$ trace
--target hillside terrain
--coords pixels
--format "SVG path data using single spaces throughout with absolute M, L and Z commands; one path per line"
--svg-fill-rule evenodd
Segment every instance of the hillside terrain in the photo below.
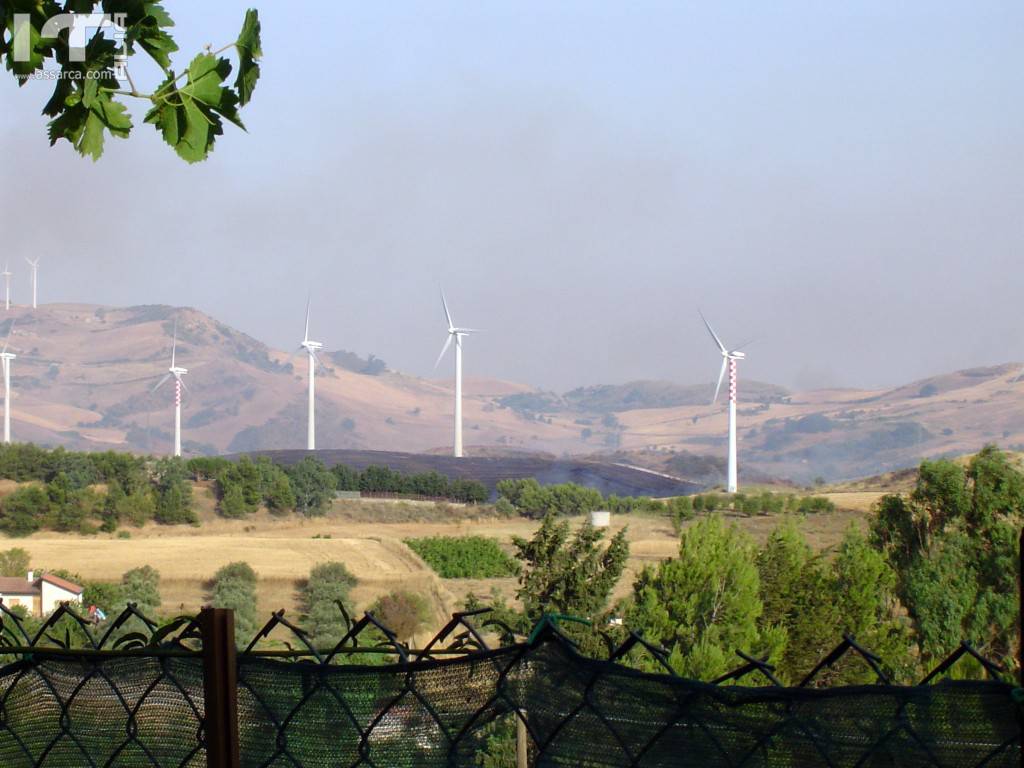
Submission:
M 178 363 L 189 369 L 183 416 L 185 450 L 191 454 L 301 448 L 305 437 L 305 377 L 292 358 L 196 310 L 159 306 L 112 308 L 84 305 L 48 305 L 35 310 L 17 307 L 9 313 L 15 324 L 10 346 L 19 355 L 13 366 L 13 431 L 15 439 L 86 450 L 110 449 L 167 453 L 171 440 L 173 390 L 152 391 L 168 367 L 175 319 L 179 329 Z M 783 478 L 802 483 L 878 474 L 914 465 L 923 457 L 968 453 L 991 441 L 1010 448 L 1024 445 L 1024 381 L 1014 381 L 1020 366 L 1009 364 L 944 374 L 886 391 L 842 389 L 790 392 L 772 385 L 740 380 L 739 426 L 741 483 Z M 574 455 L 645 468 L 705 485 L 722 482 L 726 428 L 725 409 L 707 405 L 713 388 L 643 381 L 623 385 L 588 387 L 557 395 L 512 382 L 468 379 L 464 409 L 468 452 L 472 456 L 506 456 L 520 454 Z M 326 448 L 443 454 L 451 439 L 452 392 L 450 382 L 425 380 L 389 370 L 381 360 L 328 349 L 318 381 L 318 443 Z M 10 320 L 0 324 L 0 336 L 10 329 Z

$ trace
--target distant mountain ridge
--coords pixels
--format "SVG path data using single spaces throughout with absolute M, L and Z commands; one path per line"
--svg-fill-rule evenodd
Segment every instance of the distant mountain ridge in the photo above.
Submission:
M 0 325 L 3 336 L 14 319 L 13 438 L 86 450 L 113 449 L 165 453 L 170 447 L 172 393 L 151 391 L 170 363 L 171 336 L 178 321 L 178 362 L 189 369 L 183 410 L 185 448 L 190 454 L 299 448 L 305 443 L 305 370 L 296 370 L 290 356 L 197 310 L 154 305 L 120 308 L 68 304 L 14 309 Z M 841 480 L 916 465 L 921 457 L 970 453 L 990 441 L 1011 448 L 1024 446 L 1024 381 L 1014 381 L 1020 365 L 1008 364 L 948 373 L 885 390 L 842 389 L 794 392 L 769 384 L 741 381 L 739 427 L 741 477 Z M 514 382 L 468 379 L 464 404 L 465 443 L 479 455 L 546 454 L 553 456 L 629 453 L 665 454 L 664 468 L 674 466 L 689 480 L 713 478 L 725 449 L 725 404 L 709 405 L 714 383 L 692 386 L 642 380 L 620 385 L 590 386 L 557 395 Z M 452 388 L 450 382 L 425 380 L 391 370 L 379 359 L 326 349 L 318 382 L 318 443 L 325 448 L 443 453 L 451 442 Z

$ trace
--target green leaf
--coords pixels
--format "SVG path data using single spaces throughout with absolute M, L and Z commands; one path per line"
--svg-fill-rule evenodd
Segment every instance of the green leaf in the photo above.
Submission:
M 205 160 L 213 148 L 217 136 L 223 135 L 223 118 L 245 129 L 237 112 L 238 97 L 232 89 L 223 85 L 231 70 L 231 63 L 226 59 L 219 59 L 210 54 L 200 54 L 190 64 L 185 85 L 180 88 L 176 86 L 177 78 L 171 75 L 157 91 L 153 98 L 155 105 L 146 116 L 146 122 L 155 125 L 166 141 L 187 162 L 193 163 Z
M 236 43 L 239 59 L 239 70 L 235 85 L 238 92 L 240 106 L 244 106 L 250 102 L 261 72 L 258 61 L 263 55 L 261 44 L 261 26 L 258 15 L 258 11 L 251 9 L 247 11 L 242 31 Z
M 174 22 L 160 3 L 147 0 L 104 0 L 103 7 L 107 14 L 125 14 L 124 24 L 126 28 L 125 42 L 130 53 L 134 51 L 134 45 L 138 44 L 164 71 L 169 71 L 171 64 L 171 55 L 179 49 L 173 38 L 166 30 L 174 26 Z
M 58 80 L 51 98 L 44 107 L 43 114 L 50 117 L 57 117 L 69 105 L 68 100 L 74 93 L 72 81 L 67 78 Z M 80 101 L 80 96 L 75 98 Z
M 103 155 L 106 131 L 118 138 L 127 138 L 133 126 L 126 107 L 115 100 L 109 91 L 100 90 L 94 81 L 86 81 L 86 86 L 80 97 L 78 91 L 66 96 L 64 112 L 50 122 L 48 129 L 51 146 L 63 139 L 69 141 L 81 155 L 97 160 Z

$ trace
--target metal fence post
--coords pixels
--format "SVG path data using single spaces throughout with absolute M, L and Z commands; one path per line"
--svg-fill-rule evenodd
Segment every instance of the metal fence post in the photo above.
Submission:
M 238 726 L 237 695 L 237 663 L 233 611 L 226 609 L 203 608 L 200 614 L 199 622 L 202 639 L 205 715 L 204 730 L 206 742 L 208 768 L 240 768 Z
M 516 768 L 529 768 L 529 739 L 528 730 L 526 726 L 526 713 L 523 711 L 516 711 Z

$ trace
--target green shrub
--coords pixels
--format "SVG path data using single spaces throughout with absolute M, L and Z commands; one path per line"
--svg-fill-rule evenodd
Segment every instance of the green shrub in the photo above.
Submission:
M 302 592 L 302 601 L 306 626 L 315 645 L 323 649 L 331 648 L 340 641 L 347 631 L 343 615 L 338 606 L 339 603 L 349 609 L 349 595 L 352 588 L 357 584 L 357 580 L 341 562 L 325 562 L 314 567 L 310 572 L 308 580 Z
M 158 571 L 148 565 L 129 570 L 122 575 L 121 587 L 126 605 L 128 602 L 136 603 L 139 611 L 150 617 L 154 616 L 161 605 L 160 586 L 160 576 Z
M 251 566 L 244 562 L 234 562 L 219 569 L 215 575 L 211 599 L 212 607 L 232 609 L 235 613 L 236 643 L 243 648 L 251 640 L 258 628 L 257 621 L 257 596 L 256 591 L 257 577 Z
M 493 578 L 514 576 L 519 572 L 515 560 L 505 553 L 493 539 L 477 536 L 468 537 L 434 537 L 415 539 L 408 539 L 404 542 L 443 578 Z

